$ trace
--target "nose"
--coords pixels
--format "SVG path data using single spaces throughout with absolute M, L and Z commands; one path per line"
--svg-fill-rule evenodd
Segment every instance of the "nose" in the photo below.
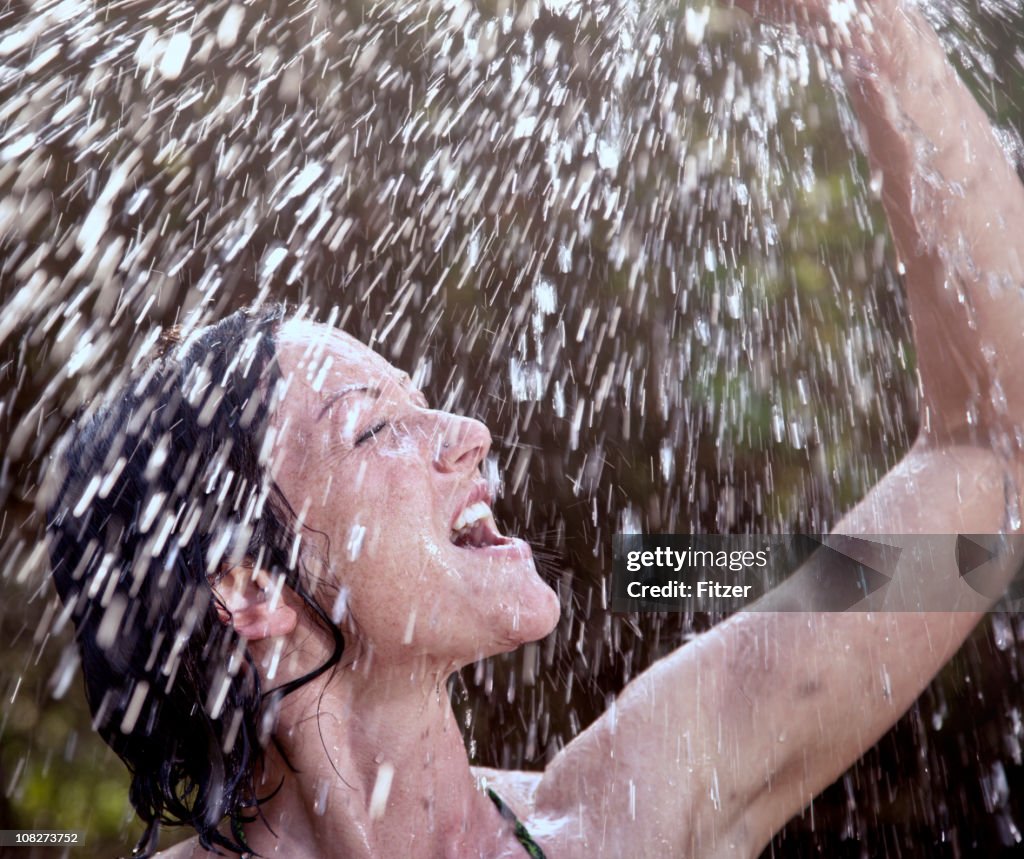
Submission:
M 475 470 L 485 458 L 491 445 L 491 434 L 483 423 L 477 420 L 455 415 L 444 415 L 445 419 L 439 421 L 436 443 L 435 464 L 438 470 L 443 472 L 470 471 Z

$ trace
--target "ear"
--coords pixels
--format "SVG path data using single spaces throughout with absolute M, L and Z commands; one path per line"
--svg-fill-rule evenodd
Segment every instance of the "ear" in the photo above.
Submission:
M 297 612 L 286 604 L 282 597 L 283 582 L 275 583 L 266 571 L 255 569 L 248 565 L 231 566 L 213 587 L 214 592 L 218 599 L 217 612 L 222 623 L 230 624 L 241 637 L 250 640 L 258 640 L 291 633 L 297 626 Z

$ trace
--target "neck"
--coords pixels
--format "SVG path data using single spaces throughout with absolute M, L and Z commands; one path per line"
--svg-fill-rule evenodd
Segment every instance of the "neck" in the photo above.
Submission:
M 501 832 L 500 820 L 477 788 L 445 686 L 448 671 L 404 664 L 385 669 L 356 662 L 302 688 L 282 701 L 276 737 L 279 748 L 269 747 L 259 789 L 264 796 L 282 784 L 276 796 L 261 807 L 271 831 L 258 820 L 245 828 L 253 849 L 264 856 L 287 848 L 292 856 L 474 856 Z

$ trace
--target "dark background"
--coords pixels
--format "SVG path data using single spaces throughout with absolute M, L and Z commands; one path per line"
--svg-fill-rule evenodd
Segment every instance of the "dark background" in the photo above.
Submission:
M 231 41 L 229 3 L 144 2 L 89 5 L 7 2 L 0 9 L 0 504 L 0 827 L 85 830 L 89 855 L 125 854 L 139 832 L 126 801 L 127 775 L 91 731 L 66 631 L 53 632 L 58 608 L 47 581 L 39 505 L 56 442 L 77 406 L 111 387 L 152 345 L 155 333 L 197 308 L 211 319 L 258 298 L 288 299 L 340 324 L 417 377 L 434 403 L 487 421 L 505 490 L 496 512 L 507 530 L 528 536 L 563 603 L 563 622 L 546 641 L 466 670 L 453 689 L 475 763 L 537 769 L 597 716 L 630 678 L 714 620 L 703 615 L 612 616 L 605 608 L 613 532 L 824 532 L 904 453 L 916 430 L 914 353 L 883 217 L 856 142 L 856 125 L 813 46 L 753 27 L 742 13 L 697 7 L 629 4 L 253 2 Z M 999 614 L 986 621 L 910 712 L 872 751 L 775 839 L 768 856 L 997 856 L 1015 851 L 1024 817 L 1017 618 Z M 1024 87 L 1020 11 L 990 3 L 933 9 L 953 57 L 1018 157 Z M 188 60 L 176 71 L 165 46 L 174 33 L 190 38 Z

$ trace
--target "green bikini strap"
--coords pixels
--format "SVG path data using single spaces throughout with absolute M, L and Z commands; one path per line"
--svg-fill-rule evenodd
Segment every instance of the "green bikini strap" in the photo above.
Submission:
M 546 859 L 544 852 L 541 848 L 533 839 L 525 827 L 518 819 L 514 813 L 491 788 L 487 788 L 487 794 L 505 819 L 514 825 L 514 835 L 532 859 Z

